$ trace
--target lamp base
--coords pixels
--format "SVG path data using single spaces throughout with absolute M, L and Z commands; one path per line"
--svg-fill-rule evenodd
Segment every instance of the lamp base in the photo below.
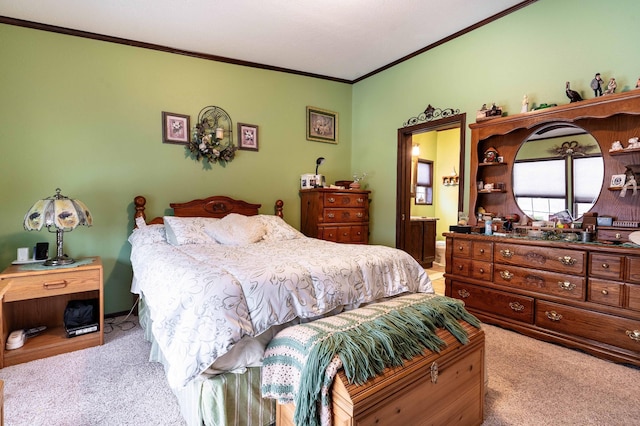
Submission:
M 61 256 L 57 256 L 59 257 L 49 259 L 42 264 L 45 266 L 60 266 L 75 263 L 75 260 L 65 255 Z

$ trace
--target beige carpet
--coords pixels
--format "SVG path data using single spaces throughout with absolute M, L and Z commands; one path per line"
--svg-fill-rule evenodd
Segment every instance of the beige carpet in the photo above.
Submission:
M 174 396 L 167 387 L 162 367 L 148 362 L 149 343 L 144 342 L 141 327 L 137 326 L 127 331 L 118 329 L 105 335 L 106 345 L 1 369 L 0 378 L 5 381 L 5 426 L 53 425 L 58 426 L 183 425 Z M 484 425 L 640 425 L 640 370 L 604 361 L 582 353 L 532 339 L 493 326 L 484 326 L 486 334 L 487 367 L 489 378 Z

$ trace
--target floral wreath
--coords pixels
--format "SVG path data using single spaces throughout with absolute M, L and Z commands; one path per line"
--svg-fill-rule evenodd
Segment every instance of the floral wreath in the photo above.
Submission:
M 234 159 L 237 148 L 232 142 L 225 145 L 220 144 L 223 138 L 219 138 L 217 134 L 217 127 L 211 123 L 210 117 L 204 117 L 195 126 L 193 132 L 193 138 L 188 144 L 186 148 L 192 157 L 198 161 L 202 160 L 210 164 L 219 163 L 223 166 Z

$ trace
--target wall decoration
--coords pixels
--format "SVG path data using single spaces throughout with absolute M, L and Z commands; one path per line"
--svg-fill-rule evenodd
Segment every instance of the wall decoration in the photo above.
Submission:
M 433 120 L 454 116 L 460 114 L 460 109 L 447 108 L 443 109 L 434 107 L 430 104 L 429 104 L 424 111 L 419 114 L 415 117 L 409 118 L 403 125 L 403 127 L 406 127 Z
M 218 163 L 223 166 L 234 159 L 237 148 L 233 143 L 232 134 L 232 121 L 228 113 L 222 108 L 215 106 L 209 106 L 202 109 L 198 116 L 198 121 L 193 132 L 193 137 L 186 147 L 188 154 L 197 161 L 203 160 L 204 168 L 211 167 L 211 164 Z
M 306 123 L 306 140 L 331 143 L 338 144 L 338 113 L 313 107 L 307 106 Z
M 243 150 L 249 150 L 258 151 L 258 126 L 249 124 L 238 123 L 238 149 Z
M 162 112 L 163 143 L 180 144 L 189 144 L 190 122 L 190 117 L 191 116 L 167 112 Z

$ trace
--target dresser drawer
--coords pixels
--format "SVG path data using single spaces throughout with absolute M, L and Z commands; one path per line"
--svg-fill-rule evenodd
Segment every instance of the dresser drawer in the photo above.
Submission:
M 460 258 L 454 257 L 452 261 L 452 273 L 458 275 L 466 277 L 471 277 L 472 264 L 471 259 Z
M 4 301 L 8 302 L 75 293 L 100 289 L 100 271 L 97 269 L 91 270 L 73 271 L 57 273 L 50 273 L 42 275 L 32 275 L 20 277 L 13 277 L 6 280 L 9 284 L 9 288 L 5 294 Z
M 626 280 L 629 282 L 636 283 L 640 284 L 640 257 L 626 257 Z
M 454 257 L 460 257 L 469 258 L 471 257 L 472 241 L 455 238 L 453 240 L 452 253 Z
M 365 208 L 368 203 L 368 198 L 362 194 L 342 193 L 323 193 L 323 199 L 324 207 L 354 207 Z
M 493 261 L 493 242 L 486 242 L 474 241 L 472 244 L 472 258 L 476 260 L 481 260 L 489 262 Z
M 583 277 L 546 271 L 529 269 L 515 266 L 494 264 L 494 283 L 510 287 L 552 295 L 575 300 L 585 300 L 585 278 Z
M 319 228 L 319 234 L 318 238 L 333 242 L 348 243 L 365 243 L 368 239 L 368 225 L 356 225 L 354 226 L 328 226 Z
M 530 297 L 515 295 L 505 292 L 483 288 L 472 285 L 454 281 L 452 284 L 452 297 L 463 300 L 467 308 L 479 310 L 494 315 L 532 324 L 534 319 L 534 299 Z
M 628 228 L 622 229 L 619 228 L 615 229 L 598 228 L 597 233 L 597 240 L 602 241 L 610 241 L 620 243 L 629 242 L 629 235 L 637 229 L 632 228 Z
M 589 280 L 589 284 L 588 301 L 611 306 L 623 306 L 624 293 L 623 291 L 624 287 L 622 283 L 593 278 Z
M 619 255 L 604 254 L 598 253 L 590 253 L 590 266 L 589 271 L 591 276 L 616 280 L 623 280 L 623 267 L 624 257 Z
M 492 281 L 493 264 L 489 262 L 480 261 L 476 260 L 471 260 L 471 277 L 475 279 L 487 281 Z
M 578 336 L 640 353 L 640 321 L 623 318 L 597 312 L 589 311 L 578 308 L 565 306 L 550 302 L 538 300 L 536 307 L 536 325 L 551 330 L 573 336 Z
M 498 263 L 521 266 L 580 275 L 585 274 L 586 258 L 586 252 L 577 250 L 543 247 L 501 243 L 496 243 L 494 247 L 494 263 Z
M 633 310 L 640 311 L 640 285 L 628 284 L 626 286 L 628 292 L 627 307 Z
M 328 208 L 323 210 L 323 222 L 328 223 L 356 222 L 364 222 L 368 221 L 368 215 L 366 209 L 356 208 L 348 208 L 340 209 Z

